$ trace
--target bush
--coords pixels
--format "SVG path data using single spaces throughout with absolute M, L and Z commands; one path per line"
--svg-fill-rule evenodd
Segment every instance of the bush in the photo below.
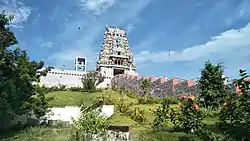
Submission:
M 96 71 L 91 71 L 87 73 L 83 76 L 82 81 L 83 86 L 83 90 L 87 92 L 96 92 L 96 87 L 101 83 L 104 81 L 104 77 L 101 75 L 102 74 Z
M 84 90 L 80 87 L 71 87 L 67 90 L 71 91 L 75 92 L 73 91 L 80 92 Z
M 133 109 L 129 109 L 128 112 L 127 110 L 125 114 L 135 121 L 139 123 L 144 123 L 146 120 L 145 111 L 144 110 L 140 110 L 140 108 L 136 107 Z
M 150 111 L 152 111 L 155 117 L 154 121 L 153 122 L 153 128 L 158 128 L 165 125 L 167 121 L 171 121 L 169 120 L 170 118 L 170 110 L 173 111 L 173 109 L 170 109 L 169 103 L 165 102 L 162 102 L 162 105 L 155 110 L 156 109 L 150 109 Z
M 139 104 L 161 104 L 163 100 L 163 99 L 152 97 L 147 97 L 147 99 L 144 98 L 140 96 L 137 96 L 138 105 Z
M 71 137 L 74 137 L 70 140 L 79 141 L 85 140 L 89 141 L 93 141 L 97 139 L 98 138 L 104 138 L 106 137 L 106 133 L 109 125 L 108 126 L 107 118 L 104 116 L 102 116 L 100 115 L 101 109 L 96 109 L 98 110 L 92 109 L 88 111 L 84 110 L 86 109 L 90 109 L 83 106 L 81 112 L 81 116 L 76 120 L 72 118 L 74 126 L 76 127 L 76 131 L 74 135 Z M 94 137 L 95 134 L 98 137 Z
M 202 113 L 199 109 L 199 106 L 196 104 L 195 97 L 189 97 L 181 96 L 182 101 L 178 104 L 181 109 L 180 113 L 175 111 L 171 112 L 171 121 L 178 130 L 183 131 L 187 133 L 192 132 L 197 132 L 201 129 L 204 128 L 204 124 L 202 122 L 205 116 Z
M 128 97 L 132 98 L 136 98 L 136 96 L 137 98 L 136 93 L 132 92 L 125 92 Z
M 250 139 L 250 88 L 250 82 L 245 79 L 249 77 L 246 72 L 245 70 L 240 70 L 240 74 L 241 78 L 238 80 L 236 80 L 235 85 L 239 87 L 242 93 L 241 95 L 236 95 L 238 94 L 234 93 L 228 96 L 222 110 L 221 109 L 220 116 L 219 115 L 220 120 L 219 125 L 226 135 L 228 135 L 236 139 L 237 140 Z
M 203 113 L 205 117 L 213 117 L 211 118 L 219 116 L 219 110 L 213 110 L 213 108 L 208 107 L 206 108 L 200 108 L 201 112 Z
M 98 101 L 102 100 L 104 105 L 116 105 L 116 100 L 111 97 L 111 95 L 105 96 L 103 94 L 99 96 L 96 98 L 96 101 Z
M 133 140 L 140 141 L 204 141 L 200 139 L 197 136 L 184 133 L 180 132 L 176 132 L 174 133 L 170 132 L 158 131 L 152 130 L 154 131 L 141 131 L 132 135 L 133 139 Z
M 129 108 L 132 104 L 125 103 L 123 98 L 121 98 L 121 99 L 117 101 L 117 110 L 122 113 L 126 113 L 129 109 Z
M 180 99 L 176 97 L 166 97 L 168 98 L 164 98 L 163 101 L 164 103 L 173 104 L 178 104 L 180 101 Z
M 169 101 L 167 100 L 164 102 L 162 104 L 156 111 L 153 111 L 156 117 L 154 120 L 154 126 L 153 124 L 154 129 L 158 129 L 159 126 L 166 126 L 166 124 L 169 120 L 174 126 L 174 131 L 179 131 L 187 133 L 192 133 L 197 135 L 201 138 L 205 140 L 212 140 L 212 141 L 217 139 L 217 137 L 208 130 L 206 128 L 204 123 L 203 122 L 204 117 L 205 117 L 201 111 L 200 112 L 199 106 L 198 106 L 194 96 L 187 97 L 185 96 L 180 96 L 181 101 L 182 102 L 178 104 L 181 109 L 180 111 L 169 108 Z

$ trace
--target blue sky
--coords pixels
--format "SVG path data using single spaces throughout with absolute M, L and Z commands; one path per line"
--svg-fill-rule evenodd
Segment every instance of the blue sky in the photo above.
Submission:
M 88 59 L 88 69 L 93 69 L 101 46 L 106 24 L 114 26 L 118 26 L 128 30 L 128 36 L 130 47 L 133 52 L 138 74 L 145 76 L 153 76 L 180 77 L 188 79 L 198 77 L 205 61 L 210 59 L 214 64 L 223 61 L 226 67 L 225 74 L 230 79 L 238 77 L 238 68 L 244 68 L 250 70 L 250 0 L 51 0 L 36 1 L 32 0 L 0 0 L 0 9 L 4 9 L 6 12 L 15 16 L 11 26 L 17 37 L 20 47 L 28 51 L 29 55 L 32 60 L 43 60 L 46 64 L 60 68 L 63 64 L 69 69 L 73 69 L 74 56 L 86 56 Z M 78 27 L 82 28 L 79 31 Z M 169 49 L 171 52 L 169 56 Z

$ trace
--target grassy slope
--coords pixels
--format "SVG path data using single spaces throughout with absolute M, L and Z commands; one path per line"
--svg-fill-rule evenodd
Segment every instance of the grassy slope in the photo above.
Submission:
M 109 119 L 110 124 L 121 125 L 128 125 L 132 127 L 133 140 L 141 140 L 170 141 L 184 140 L 183 136 L 188 136 L 192 138 L 195 137 L 191 135 L 187 135 L 183 133 L 176 133 L 160 132 L 154 133 L 151 129 L 150 123 L 152 123 L 154 118 L 153 114 L 148 109 L 155 109 L 160 105 L 154 104 L 137 104 L 137 99 L 128 97 L 126 95 L 122 95 L 117 92 L 110 90 L 103 91 L 105 92 L 91 93 L 77 92 L 59 91 L 50 93 L 46 96 L 50 97 L 54 97 L 54 100 L 49 105 L 58 107 L 69 106 L 75 106 L 80 105 L 81 101 L 87 104 L 92 104 L 96 97 L 102 94 L 109 95 L 115 99 L 124 98 L 126 102 L 131 103 L 131 102 L 135 104 L 130 108 L 138 107 L 143 110 L 145 110 L 146 118 L 147 116 L 147 121 L 145 125 L 140 125 L 136 122 L 128 117 L 118 112 L 114 112 L 116 113 Z M 22 140 L 27 140 L 48 141 L 67 140 L 71 132 L 69 128 L 62 128 L 60 129 L 44 127 L 37 128 L 31 128 L 23 131 L 15 135 L 14 138 L 10 139 L 12 141 Z M 214 124 L 217 120 L 213 118 L 207 118 L 204 122 L 210 125 L 212 130 L 214 128 Z M 138 138 L 139 131 L 143 131 L 143 138 Z M 177 105 L 171 105 L 175 108 Z M 197 140 L 196 138 L 191 140 Z

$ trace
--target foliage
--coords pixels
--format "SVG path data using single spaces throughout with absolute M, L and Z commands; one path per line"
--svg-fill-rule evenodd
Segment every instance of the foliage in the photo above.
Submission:
M 204 114 L 200 110 L 195 97 L 193 96 L 188 97 L 184 96 L 180 96 L 181 102 L 177 105 L 179 105 L 180 110 L 176 110 L 172 108 L 169 107 L 169 105 L 168 101 L 163 102 L 161 106 L 156 110 L 153 110 L 155 116 L 154 123 L 153 125 L 154 129 L 162 129 L 158 127 L 165 127 L 169 121 L 174 125 L 174 131 L 179 131 L 187 133 L 191 133 L 195 134 L 204 140 L 209 140 L 214 141 L 218 139 L 218 137 L 216 136 L 208 130 L 203 122 L 204 118 L 205 118 Z
M 60 84 L 59 85 L 58 89 L 59 91 L 63 91 L 67 90 L 66 87 L 66 85 Z
M 102 136 L 107 134 L 106 133 L 109 123 L 108 125 L 107 118 L 104 116 L 100 115 L 101 111 L 101 109 L 100 108 L 87 110 L 85 109 L 90 109 L 83 106 L 82 108 L 80 117 L 77 120 L 73 119 L 72 118 L 74 126 L 75 124 L 76 130 L 76 136 L 75 140 L 78 141 L 83 140 L 92 141 L 90 140 L 95 140 L 97 139 L 93 136 L 96 135 L 98 139 L 99 138 L 104 137 Z
M 144 123 L 146 120 L 145 111 L 140 109 L 141 108 L 135 107 L 132 109 L 128 109 L 125 114 L 135 121 L 139 123 Z
M 117 110 L 122 113 L 124 113 L 128 111 L 130 106 L 132 106 L 132 104 L 129 104 L 124 102 L 124 98 L 122 98 L 118 100 L 117 103 Z
M 106 105 L 115 105 L 116 104 L 116 100 L 111 97 L 111 95 L 106 96 L 103 94 L 99 95 L 96 99 L 96 101 L 101 101 L 99 100 L 103 101 L 103 104 Z
M 150 131 L 141 131 L 137 133 L 133 134 L 132 135 L 132 139 L 138 141 L 204 141 L 195 135 L 189 134 L 188 134 L 180 132 L 174 132 L 176 133 L 171 132 L 159 131 L 154 130 L 152 131 L 148 130 Z
M 203 128 L 204 128 L 204 126 L 202 122 L 204 118 L 204 116 L 200 110 L 199 111 L 199 107 L 197 104 L 194 96 L 190 97 L 181 96 L 182 101 L 179 104 L 180 109 L 181 107 L 181 111 L 179 112 L 173 111 L 175 112 L 171 112 L 171 121 L 175 126 L 177 129 L 188 133 L 189 132 L 196 132 Z
M 127 91 L 125 91 L 125 93 L 128 97 L 132 98 L 136 98 L 137 97 L 135 92 Z
M 202 113 L 203 113 L 205 117 L 218 117 L 219 113 L 219 110 L 216 110 L 210 107 L 204 108 L 205 107 L 201 107 L 200 109 Z
M 174 97 L 158 98 L 154 97 L 148 97 L 145 102 L 145 98 L 143 98 L 139 96 L 137 96 L 138 105 L 139 104 L 159 104 L 163 103 L 174 104 L 178 104 L 180 101 L 178 98 Z
M 240 70 L 240 74 L 241 78 L 240 79 L 235 81 L 235 85 L 238 86 L 242 93 L 241 95 L 237 95 L 236 93 L 232 94 L 227 98 L 223 108 L 221 111 L 220 116 L 220 121 L 219 126 L 220 124 L 221 129 L 225 131 L 225 134 L 227 134 L 231 136 L 237 140 L 248 139 L 250 139 L 250 91 L 249 93 L 250 87 L 250 81 L 245 79 L 250 76 L 248 76 L 246 72 L 246 70 Z
M 13 32 L 11 32 L 8 26 L 10 22 L 13 18 L 13 16 L 7 16 L 3 11 L 0 15 L 0 108 L 1 106 L 0 113 L 0 132 L 7 128 L 10 124 L 11 120 L 20 115 L 24 115 L 25 114 L 30 113 L 32 108 L 28 108 L 24 105 L 29 102 L 33 103 L 32 96 L 38 94 L 35 84 L 39 81 L 40 76 L 45 76 L 49 69 L 46 69 L 38 73 L 37 71 L 42 68 L 44 64 L 41 60 L 41 62 L 30 61 L 27 52 L 18 48 L 11 49 L 10 46 L 15 45 L 17 41 Z
M 83 76 L 82 81 L 83 86 L 83 90 L 87 92 L 94 92 L 96 91 L 96 87 L 101 83 L 104 81 L 104 77 L 101 75 L 102 74 L 96 71 L 91 71 L 87 73 Z
M 211 107 L 216 108 L 217 108 L 222 104 L 224 103 L 224 100 L 226 96 L 226 86 L 224 85 L 225 79 L 223 76 L 224 69 L 223 68 L 222 64 L 220 63 L 216 65 L 213 65 L 210 61 L 206 61 L 205 64 L 204 68 L 201 71 L 201 77 L 199 81 L 200 98 L 201 104 L 205 107 L 213 106 Z
M 72 92 L 76 91 L 78 92 L 82 91 L 82 88 L 80 87 L 71 87 L 70 86 L 69 91 L 74 91 Z
M 174 104 L 178 104 L 180 101 L 181 100 L 177 97 L 168 97 L 163 99 L 163 103 Z
M 116 102 L 117 105 L 116 106 L 117 110 L 122 113 L 129 117 L 135 121 L 139 123 L 142 123 L 146 121 L 145 111 L 140 109 L 141 108 L 136 107 L 132 109 L 133 108 L 129 108 L 134 104 L 132 103 L 126 103 L 124 102 L 124 98 L 122 98 L 117 101 Z
M 42 87 L 38 85 L 37 86 L 36 84 L 37 94 L 30 97 L 30 101 L 25 103 L 25 107 L 26 106 L 28 110 L 29 108 L 31 112 L 32 110 L 38 120 L 39 119 L 44 118 L 44 115 L 48 112 L 49 112 L 49 109 L 47 108 L 50 108 L 49 103 L 51 101 L 55 98 L 53 97 L 45 97 L 46 94 L 49 93 L 48 89 L 46 87 L 42 86 Z M 42 119 L 44 120 L 46 119 Z
M 153 126 L 154 128 L 157 127 L 157 129 L 160 125 L 160 127 L 165 125 L 168 120 L 169 122 L 170 116 L 171 118 L 170 111 L 173 111 L 173 109 L 170 109 L 170 107 L 168 101 L 163 101 L 165 102 L 162 102 L 161 106 L 156 109 L 157 110 L 153 109 L 150 109 L 150 112 L 151 110 L 154 114 L 155 118 L 153 122 Z
M 143 91 L 143 93 L 145 104 L 149 95 L 150 85 L 150 80 L 146 79 L 144 79 L 141 84 L 141 87 Z

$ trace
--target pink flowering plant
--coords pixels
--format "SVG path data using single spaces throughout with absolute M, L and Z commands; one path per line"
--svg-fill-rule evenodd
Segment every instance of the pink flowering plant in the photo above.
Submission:
M 204 127 L 204 125 L 202 122 L 204 118 L 204 116 L 200 110 L 199 111 L 199 107 L 196 101 L 196 97 L 192 96 L 186 97 L 188 96 L 180 96 L 181 101 L 178 105 L 180 109 L 180 111 L 171 112 L 170 117 L 171 121 L 174 125 L 176 129 L 181 131 L 188 132 L 196 132 L 200 130 L 200 129 Z

